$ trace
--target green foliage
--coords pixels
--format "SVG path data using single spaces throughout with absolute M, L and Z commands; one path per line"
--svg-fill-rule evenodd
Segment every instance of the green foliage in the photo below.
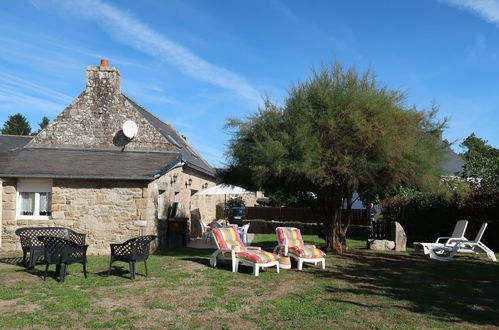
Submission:
M 309 79 L 292 87 L 284 106 L 280 107 L 266 99 L 264 108 L 245 120 L 229 119 L 227 127 L 235 131 L 227 152 L 231 163 L 224 180 L 253 189 L 263 188 L 267 194 L 278 192 L 296 196 L 298 192 L 315 192 L 319 205 L 327 216 L 325 227 L 328 249 L 334 248 L 338 250 L 338 244 L 343 244 L 348 224 L 340 225 L 339 214 L 344 201 L 350 199 L 355 190 L 365 199 L 402 184 L 428 190 L 438 184 L 443 147 L 439 138 L 445 123 L 435 121 L 437 107 L 433 106 L 429 111 L 420 111 L 404 106 L 405 95 L 399 91 L 380 86 L 372 71 L 360 75 L 354 67 L 346 70 L 339 64 L 313 71 Z
M 457 220 L 464 219 L 469 221 L 467 238 L 472 239 L 483 222 L 487 222 L 488 226 L 483 240 L 490 248 L 499 248 L 498 242 L 496 238 L 499 234 L 499 195 L 491 191 L 477 190 L 454 190 L 445 192 L 442 188 L 439 192 L 424 194 L 420 192 L 402 189 L 400 194 L 386 199 L 381 202 L 383 219 L 387 221 L 397 221 L 401 223 L 407 233 L 409 242 L 418 241 L 429 242 L 433 241 L 439 236 L 446 236 L 451 233 Z
M 31 135 L 31 127 L 26 117 L 25 117 L 19 113 L 17 114 L 9 116 L 3 127 L 0 131 L 1 134 L 16 135 Z
M 244 207 L 244 204 L 245 206 L 243 199 L 240 197 L 236 197 L 238 198 L 232 198 L 227 200 L 227 209 L 229 209 L 233 207 Z
M 45 116 L 41 119 L 43 120 L 39 123 L 38 124 L 40 128 L 40 129 L 33 133 L 32 134 L 32 135 L 36 135 L 42 130 L 46 128 L 50 122 L 49 118 Z
M 476 137 L 474 133 L 471 133 L 460 146 L 468 150 L 461 155 L 465 161 L 462 177 L 467 179 L 472 178 L 471 182 L 475 188 L 488 189 L 499 192 L 499 149 L 493 147 L 487 144 L 487 141 Z

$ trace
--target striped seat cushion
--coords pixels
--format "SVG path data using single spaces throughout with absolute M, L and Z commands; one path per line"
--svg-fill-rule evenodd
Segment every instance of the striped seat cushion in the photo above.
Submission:
M 316 258 L 321 258 L 325 256 L 325 253 L 321 250 L 309 245 L 305 245 L 302 239 L 300 230 L 296 228 L 277 227 L 277 234 L 280 245 L 288 245 L 288 252 L 296 256 L 309 259 Z
M 233 246 L 237 246 L 243 249 L 245 246 L 241 239 L 237 230 L 235 227 L 229 227 L 227 228 L 213 228 L 213 234 L 220 248 L 226 250 L 232 250 Z
M 235 253 L 236 258 L 246 260 L 255 263 L 259 264 L 263 264 L 276 261 L 278 260 L 278 256 L 276 254 L 261 250 L 253 250 L 243 249 Z M 225 252 L 222 254 L 226 257 L 231 257 L 231 252 Z
M 304 258 L 310 259 L 317 258 L 323 258 L 326 254 L 321 250 L 309 245 L 304 245 L 306 246 L 292 246 L 288 248 L 288 252 L 299 257 Z

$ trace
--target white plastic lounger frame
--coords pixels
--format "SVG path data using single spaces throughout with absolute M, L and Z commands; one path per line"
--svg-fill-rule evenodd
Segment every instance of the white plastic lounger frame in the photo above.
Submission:
M 236 257 L 236 251 L 232 249 L 224 249 L 221 247 L 222 243 L 218 241 L 217 236 L 213 232 L 212 236 L 216 244 L 218 249 L 213 253 L 210 259 L 210 266 L 216 267 L 218 261 L 230 261 L 232 265 L 232 272 L 238 272 L 239 263 L 244 263 L 249 265 L 253 267 L 253 274 L 258 277 L 260 268 L 263 268 L 275 266 L 278 274 L 280 272 L 278 260 L 270 262 L 264 263 L 255 263 L 245 259 L 241 259 Z M 245 248 L 241 241 L 241 244 L 245 250 L 261 250 L 261 247 L 246 246 Z M 232 256 L 224 256 L 224 252 L 230 252 Z M 240 240 L 239 236 L 237 236 L 239 239 Z M 237 232 L 238 231 L 234 229 Z
M 425 255 L 430 253 L 430 250 L 434 248 L 439 247 L 451 246 L 455 245 L 456 240 L 467 240 L 464 235 L 468 224 L 468 220 L 459 220 L 456 224 L 452 234 L 450 237 L 438 237 L 434 243 L 426 243 L 414 242 L 413 244 L 415 248 L 421 247 Z
M 487 226 L 487 223 L 483 223 L 474 241 L 470 241 L 466 240 L 454 241 L 455 244 L 452 246 L 434 247 L 429 250 L 430 258 L 440 260 L 448 260 L 453 258 L 456 254 L 460 252 L 467 253 L 473 253 L 478 254 L 482 252 L 487 254 L 488 258 L 497 263 L 496 257 L 493 251 L 489 249 L 486 245 L 481 242 L 481 239 L 485 230 Z

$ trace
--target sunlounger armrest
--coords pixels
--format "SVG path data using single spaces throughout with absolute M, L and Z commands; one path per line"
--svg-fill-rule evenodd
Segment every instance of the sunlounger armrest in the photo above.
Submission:
M 246 246 L 245 249 L 252 250 L 261 250 L 261 247 L 251 246 Z
M 448 240 L 452 238 L 453 237 L 438 237 L 435 242 L 435 243 L 439 243 L 440 240 L 445 240 L 443 239 Z

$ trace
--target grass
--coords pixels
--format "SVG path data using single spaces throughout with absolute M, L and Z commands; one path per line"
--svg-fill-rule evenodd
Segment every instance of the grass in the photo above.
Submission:
M 306 266 L 303 271 L 283 270 L 278 274 L 272 269 L 263 270 L 258 277 L 252 276 L 250 267 L 240 266 L 240 273 L 231 273 L 229 265 L 221 265 L 214 269 L 207 264 L 213 250 L 177 249 L 170 252 L 151 256 L 148 263 L 149 278 L 138 275 L 135 281 L 128 280 L 128 265 L 117 263 L 110 278 L 106 276 L 108 257 L 89 257 L 89 279 L 84 279 L 81 265 L 71 265 L 65 283 L 61 284 L 54 279 L 54 274 L 44 282 L 41 277 L 44 266 L 39 264 L 30 272 L 19 265 L 20 256 L 0 256 L 0 328 L 201 328 L 232 329 L 241 328 L 290 329 L 359 328 L 492 328 L 499 326 L 497 308 L 499 297 L 499 265 L 482 257 L 470 256 L 459 257 L 449 262 L 439 262 L 408 252 L 383 252 L 366 250 L 364 241 L 348 240 L 349 252 L 342 255 L 328 254 L 326 270 Z M 253 244 L 271 250 L 275 243 L 275 235 L 257 235 Z M 304 236 L 307 243 L 320 245 L 324 242 L 313 236 Z M 139 264 L 136 271 L 143 275 L 143 265 Z

